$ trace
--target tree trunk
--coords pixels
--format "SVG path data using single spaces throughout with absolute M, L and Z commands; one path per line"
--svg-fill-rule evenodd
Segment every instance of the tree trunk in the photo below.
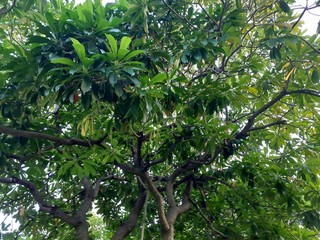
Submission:
M 91 239 L 89 237 L 89 224 L 85 221 L 83 222 L 82 222 L 75 228 L 76 230 L 76 236 L 77 240 L 87 240 Z
M 162 239 L 165 240 L 174 240 L 174 226 L 175 225 L 171 224 L 169 230 L 165 231 L 166 230 L 162 230 Z

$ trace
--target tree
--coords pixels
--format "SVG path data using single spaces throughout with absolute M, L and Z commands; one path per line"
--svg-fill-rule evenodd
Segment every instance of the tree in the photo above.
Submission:
M 214 1 L 183 1 L 123 0 L 103 7 L 99 0 L 75 6 L 73 2 L 55 1 L 19 1 L 12 3 L 1 17 L 0 138 L 0 209 L 3 214 L 12 214 L 20 224 L 15 236 L 26 236 L 35 239 L 82 239 L 97 238 L 96 230 L 104 226 L 103 233 L 115 240 L 127 237 L 134 239 L 218 239 L 318 239 L 320 218 L 319 160 L 319 62 L 318 35 L 304 36 L 301 30 L 301 17 L 308 9 L 318 8 L 320 4 L 304 7 L 300 15 L 295 14 L 291 5 L 294 1 L 275 0 L 255 1 L 228 0 Z M 104 219 L 103 225 L 96 217 L 90 218 L 93 206 Z

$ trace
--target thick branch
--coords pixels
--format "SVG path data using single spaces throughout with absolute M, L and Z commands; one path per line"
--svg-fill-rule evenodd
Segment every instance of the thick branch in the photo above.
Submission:
M 69 139 L 59 137 L 48 134 L 30 131 L 13 129 L 8 127 L 0 126 L 0 133 L 6 134 L 7 135 L 11 135 L 17 137 L 23 137 L 33 139 L 37 139 L 51 141 L 56 143 L 60 145 L 77 145 L 81 146 L 90 147 L 93 145 L 98 145 L 108 136 L 106 135 L 101 138 L 97 140 L 85 140 L 73 138 L 69 138 Z
M 168 202 L 169 208 L 176 207 L 176 203 L 174 199 L 174 186 L 173 182 L 174 182 L 173 180 L 169 178 L 167 182 L 166 188 L 167 202 Z
M 122 163 L 115 161 L 114 164 L 124 171 L 130 173 L 131 173 L 138 176 L 142 176 L 142 172 L 143 173 L 141 169 L 133 167 L 132 165 L 124 163 Z
M 116 232 L 112 238 L 112 240 L 121 240 L 128 236 L 135 226 L 137 222 L 138 216 L 139 216 L 141 211 L 143 208 L 146 198 L 146 192 L 142 189 L 141 189 L 138 196 L 137 200 L 135 203 L 133 208 L 132 209 L 126 222 L 125 222 L 118 228 Z
M 76 211 L 76 216 L 83 221 L 86 221 L 86 215 L 88 211 L 92 206 L 92 203 L 94 199 L 95 192 L 93 186 L 90 181 L 87 177 L 83 177 L 82 181 L 83 187 L 84 185 L 85 194 L 84 198 L 83 203 L 80 208 Z
M 167 231 L 171 228 L 170 227 L 166 218 L 164 206 L 164 201 L 162 196 L 158 190 L 157 189 L 154 183 L 148 173 L 144 173 L 141 177 L 147 185 L 150 191 L 154 196 L 158 206 L 157 206 L 160 222 L 161 225 L 163 230 Z
M 178 216 L 189 210 L 190 206 L 190 200 L 189 202 L 190 193 L 192 189 L 192 181 L 189 181 L 186 185 L 182 198 L 182 202 L 181 205 L 170 208 L 169 209 L 167 217 L 168 221 L 171 225 L 174 224 L 175 221 Z

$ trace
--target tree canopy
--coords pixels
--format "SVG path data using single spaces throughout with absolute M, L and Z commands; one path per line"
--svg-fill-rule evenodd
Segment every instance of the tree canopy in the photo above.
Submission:
M 320 164 L 319 159 L 320 39 L 318 35 L 308 36 L 303 34 L 301 18 L 306 11 L 319 7 L 319 1 L 313 5 L 302 7 L 289 0 L 211 0 L 122 0 L 104 6 L 97 0 L 77 5 L 72 1 L 54 0 L 7 1 L 0 11 L 0 206 L 1 214 L 12 215 L 19 224 L 19 228 L 9 233 L 3 233 L 3 239 L 127 239 L 318 239 L 320 227 Z M 9 228 L 3 221 L 0 230 Z M 301 14 L 294 13 L 297 8 L 303 9 Z

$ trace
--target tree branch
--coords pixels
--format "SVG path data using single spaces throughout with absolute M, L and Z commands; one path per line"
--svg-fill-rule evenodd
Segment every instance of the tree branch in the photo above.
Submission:
M 0 15 L 8 13 L 10 11 L 15 7 L 17 0 L 13 0 L 12 4 L 7 9 L 4 7 L 0 9 Z
M 162 0 L 162 1 L 170 11 L 174 13 L 175 15 L 181 19 L 182 19 L 188 23 L 186 24 L 190 25 L 188 26 L 192 28 L 197 28 L 184 16 L 182 16 L 178 13 L 168 4 L 166 0 Z
M 102 142 L 107 136 L 107 134 L 97 140 L 85 140 L 73 138 L 69 138 L 69 139 L 59 137 L 48 134 L 30 131 L 13 129 L 8 127 L 0 126 L 0 133 L 6 134 L 7 135 L 11 135 L 17 137 L 23 137 L 33 139 L 37 139 L 51 141 L 56 143 L 60 145 L 69 145 L 67 146 L 74 145 L 83 146 L 87 147 L 91 147 L 94 145 L 100 145 Z
M 169 208 L 176 207 L 176 203 L 174 199 L 174 191 L 173 182 L 175 181 L 169 178 L 167 182 L 166 188 L 167 202 L 168 202 Z
M 261 126 L 254 127 L 249 129 L 248 132 L 260 130 L 265 129 L 269 127 L 277 125 L 286 124 L 286 121 L 284 120 L 281 120 L 268 124 Z
M 11 184 L 17 184 L 25 187 L 28 189 L 35 200 L 39 205 L 40 209 L 41 210 L 48 213 L 52 215 L 53 217 L 58 218 L 74 227 L 75 227 L 79 224 L 78 223 L 77 219 L 69 215 L 62 211 L 59 207 L 55 206 L 50 206 L 44 199 L 41 195 L 40 191 L 37 188 L 33 183 L 27 180 L 26 180 L 13 177 L 11 178 L 0 178 L 0 183 Z
M 158 205 L 157 207 L 159 216 L 160 223 L 162 227 L 163 230 L 167 231 L 171 228 L 170 227 L 166 218 L 166 216 L 164 206 L 164 201 L 162 196 L 158 190 L 157 189 L 154 183 L 148 173 L 144 173 L 141 177 L 147 185 L 151 193 L 153 193 L 153 194 Z
M 144 189 L 140 189 L 140 191 L 137 199 L 132 209 L 126 222 L 125 222 L 118 228 L 116 232 L 112 238 L 112 240 L 121 240 L 128 236 L 135 226 L 137 222 L 138 217 L 143 208 L 146 198 L 146 193 Z
M 276 103 L 281 99 L 289 93 L 284 89 L 278 94 L 278 95 L 260 108 L 253 112 L 249 118 L 247 123 L 239 133 L 235 135 L 235 138 L 238 139 L 243 138 L 243 136 L 247 135 L 248 132 L 253 125 L 255 120 L 255 118 L 268 109 Z
M 189 199 L 193 184 L 192 181 L 189 181 L 186 185 L 182 198 L 182 202 L 181 205 L 172 207 L 170 208 L 169 209 L 167 216 L 167 220 L 171 225 L 174 224 L 175 221 L 177 217 L 187 211 L 190 207 L 190 203 Z
M 83 203 L 79 209 L 77 210 L 75 215 L 80 219 L 83 221 L 86 221 L 86 215 L 88 211 L 92 206 L 92 203 L 94 199 L 95 192 L 93 186 L 90 181 L 85 175 L 82 180 L 82 183 L 84 187 L 85 193 Z
M 114 164 L 124 171 L 141 177 L 143 172 L 142 171 L 141 169 L 133 167 L 132 165 L 124 163 L 119 163 L 121 162 L 114 161 Z

